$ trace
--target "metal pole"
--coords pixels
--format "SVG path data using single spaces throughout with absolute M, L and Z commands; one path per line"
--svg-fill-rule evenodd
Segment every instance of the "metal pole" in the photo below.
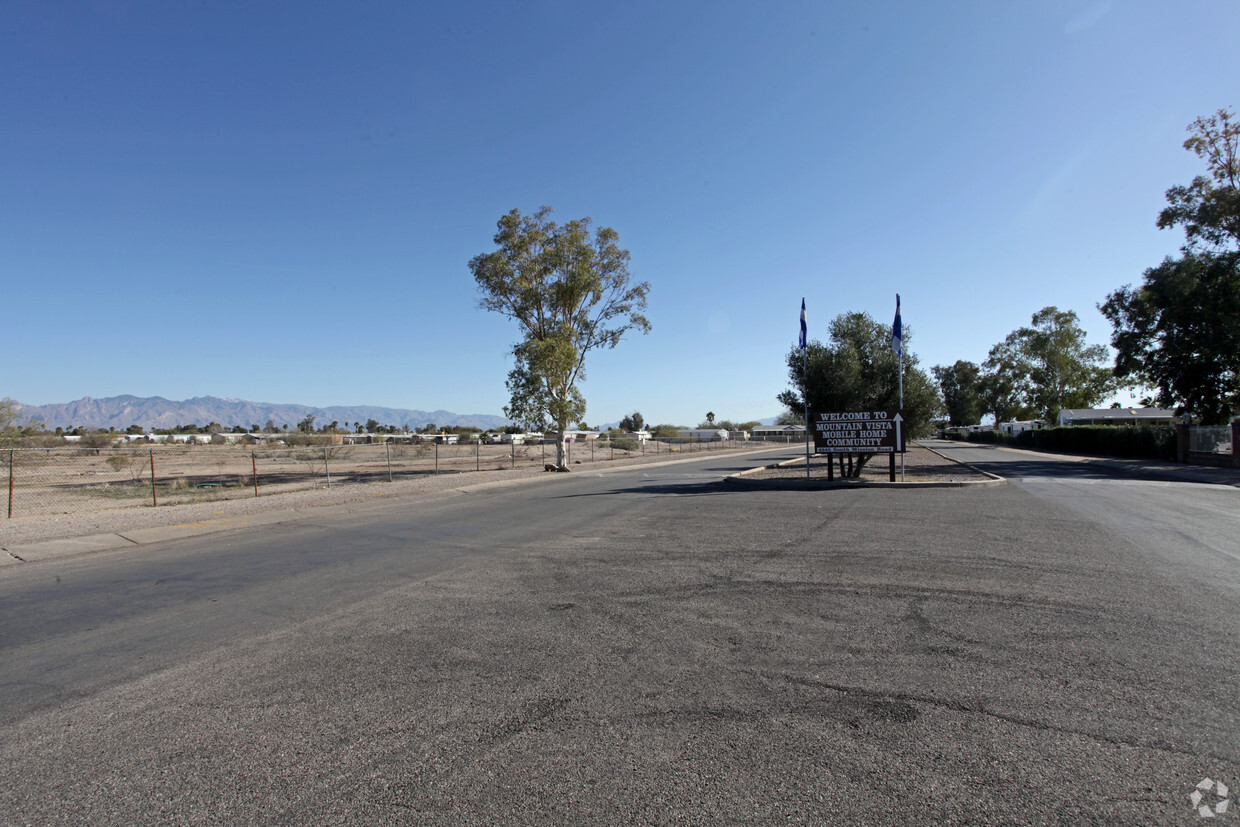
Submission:
M 903 405 L 903 349 L 901 344 L 901 351 L 899 355 L 899 416 L 903 417 L 902 411 Z M 905 482 L 905 458 L 902 445 L 898 445 L 896 450 L 901 450 L 900 458 L 901 462 L 901 482 Z
M 808 349 L 803 347 L 803 391 L 806 429 L 805 436 L 806 478 L 807 484 L 810 480 L 810 450 L 811 428 L 808 400 Z
M 515 470 L 515 447 L 516 443 L 514 438 L 511 444 L 511 468 Z
M 150 454 L 151 473 L 152 485 L 152 491 L 153 507 L 157 507 L 156 483 L 155 474 L 155 466 L 153 453 L 153 449 L 151 449 Z
M 476 467 L 476 471 L 480 471 L 480 453 L 481 437 L 475 442 Z
M 9 459 L 9 479 L 8 514 L 8 518 L 12 518 L 13 504 L 14 478 L 14 452 L 11 448 Z
M 392 475 L 390 452 L 390 440 L 385 440 L 385 454 L 386 458 L 389 482 L 393 482 Z
M 439 442 L 436 438 L 435 445 L 435 475 L 439 475 Z
M 258 487 L 258 479 L 256 463 L 256 454 L 252 450 L 252 469 L 253 475 L 252 475 L 255 494 L 256 498 L 259 496 Z
M 325 473 L 327 485 L 329 488 L 331 484 L 329 461 L 329 454 L 328 447 L 324 446 Z

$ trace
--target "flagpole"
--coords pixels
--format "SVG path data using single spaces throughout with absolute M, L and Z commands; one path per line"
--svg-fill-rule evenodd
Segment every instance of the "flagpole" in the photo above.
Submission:
M 898 400 L 899 415 L 903 417 L 903 338 L 900 305 L 900 297 L 897 293 L 897 301 L 896 316 L 893 325 L 893 345 L 898 344 L 898 377 L 899 395 Z M 905 481 L 905 453 L 900 450 L 901 466 L 901 482 Z M 897 444 L 897 449 L 904 447 Z
M 808 484 L 810 480 L 810 451 L 809 447 L 810 435 L 810 428 L 808 398 L 808 360 L 807 337 L 807 326 L 805 300 L 803 296 L 800 320 L 800 336 L 799 343 L 803 358 L 803 396 L 806 431 L 805 442 L 806 464 L 806 478 Z

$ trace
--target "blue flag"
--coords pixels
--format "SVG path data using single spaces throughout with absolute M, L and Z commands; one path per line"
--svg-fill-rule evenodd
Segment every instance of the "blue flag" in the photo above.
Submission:
M 897 293 L 897 306 L 893 325 L 891 345 L 892 349 L 902 358 L 902 325 L 900 307 L 900 297 Z
M 807 331 L 806 310 L 805 301 L 803 297 L 800 315 L 800 326 L 799 349 L 807 349 Z

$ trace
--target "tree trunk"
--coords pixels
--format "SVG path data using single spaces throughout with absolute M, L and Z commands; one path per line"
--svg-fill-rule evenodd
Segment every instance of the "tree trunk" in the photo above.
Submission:
M 556 454 L 556 464 L 559 469 L 567 469 L 567 448 L 566 427 L 562 426 L 557 429 Z

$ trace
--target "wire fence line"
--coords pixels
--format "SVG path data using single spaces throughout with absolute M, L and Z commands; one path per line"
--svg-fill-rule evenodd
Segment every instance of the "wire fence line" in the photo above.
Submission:
M 1192 426 L 1188 427 L 1189 441 L 1189 451 L 1196 452 L 1219 454 L 1232 453 L 1234 449 L 1233 442 L 1233 431 L 1230 425 L 1223 426 Z
M 436 443 L 393 443 L 264 449 L 228 445 L 82 448 L 7 448 L 0 452 L 7 476 L 7 517 L 45 515 L 114 508 L 153 507 L 271 494 L 317 487 L 392 482 L 431 475 L 476 471 L 542 468 L 555 464 L 556 445 L 545 442 L 497 445 L 474 442 L 453 445 Z M 604 440 L 568 444 L 569 466 L 601 461 L 763 447 L 762 441 Z

